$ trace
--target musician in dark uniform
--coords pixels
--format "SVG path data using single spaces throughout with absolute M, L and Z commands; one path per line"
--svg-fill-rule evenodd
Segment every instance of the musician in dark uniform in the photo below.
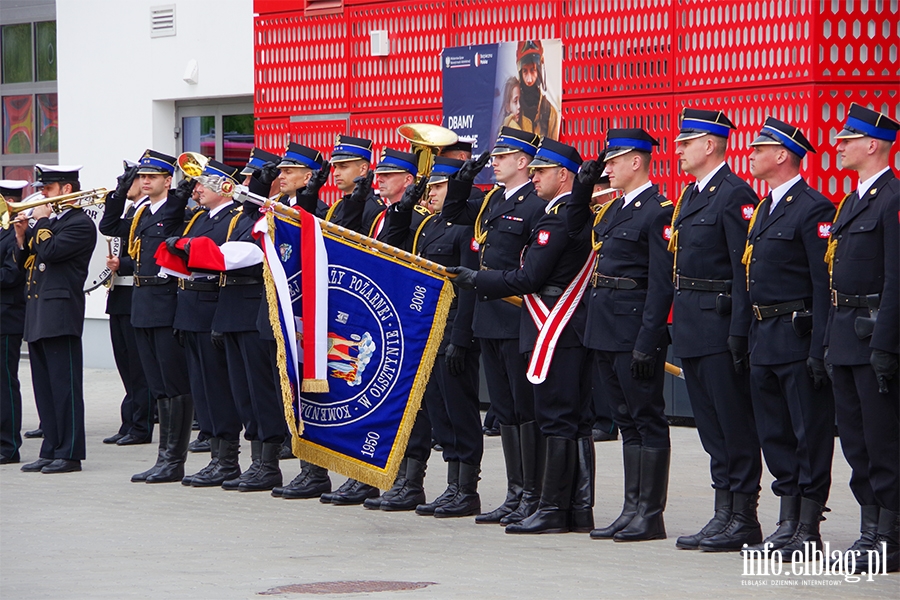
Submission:
M 832 305 L 825 343 L 827 347 L 826 361 L 832 369 L 837 420 L 843 452 L 852 469 L 850 488 L 861 508 L 861 536 L 850 549 L 860 553 L 856 555 L 858 570 L 871 573 L 875 565 L 868 565 L 867 550 L 882 552 L 883 543 L 887 544 L 887 571 L 900 571 L 900 534 L 897 529 L 900 510 L 900 460 L 900 378 L 898 372 L 900 325 L 898 306 L 899 283 L 898 226 L 900 183 L 889 165 L 891 148 L 896 139 L 900 124 L 883 114 L 853 103 L 844 127 L 836 137 L 843 168 L 858 173 L 858 187 L 843 201 L 831 232 L 828 257 L 832 269 L 831 290 Z
M 421 491 L 425 465 L 431 453 L 432 436 L 440 444 L 447 467 L 447 488 L 430 503 L 422 502 L 413 507 L 418 514 L 442 518 L 470 516 L 481 512 L 477 487 L 483 450 L 478 397 L 479 375 L 479 351 L 471 327 L 475 300 L 473 292 L 463 291 L 454 298 L 447 320 L 442 341 L 423 399 L 423 408 L 418 415 L 409 441 L 398 487 L 383 494 L 379 507 L 388 510 L 393 506 L 405 505 L 410 487 Z M 413 185 L 401 201 L 388 209 L 385 219 L 385 242 L 445 266 L 462 265 L 475 270 L 479 264 L 472 226 L 452 225 L 441 213 L 448 186 L 448 179 L 460 170 L 464 161 L 438 156 L 435 160 L 428 182 L 428 198 L 434 214 L 423 219 L 416 228 L 412 227 L 416 189 Z
M 134 262 L 123 250 L 119 256 L 107 256 L 107 266 L 112 272 L 105 312 L 109 315 L 110 338 L 116 366 L 125 391 L 120 411 L 122 423 L 117 433 L 104 439 L 102 443 L 122 446 L 151 443 L 153 429 L 151 395 L 141 364 L 137 348 L 137 339 L 131 323 L 131 314 Z M 123 195 L 131 204 L 126 210 L 126 217 L 132 217 L 143 199 L 140 192 L 140 182 L 137 178 L 138 165 L 125 160 L 125 171 L 119 177 L 115 194 Z
M 502 300 L 480 300 L 476 302 L 473 330 L 480 343 L 486 380 L 493 409 L 499 421 L 507 478 L 507 495 L 503 504 L 492 511 L 476 517 L 476 523 L 500 523 L 505 525 L 522 520 L 536 511 L 540 500 L 540 476 L 544 452 L 542 435 L 535 419 L 533 387 L 526 378 L 527 364 L 519 348 L 521 309 Z M 469 200 L 475 175 L 451 179 L 443 209 L 444 218 L 455 224 L 474 225 L 475 239 L 480 251 L 480 269 L 485 270 L 514 270 L 520 268 L 520 255 L 537 223 L 545 214 L 546 203 L 535 192 L 529 177 L 529 166 L 537 150 L 539 136 L 510 128 L 502 128 L 491 154 L 495 178 L 499 184 L 481 201 Z M 486 160 L 483 154 L 479 164 Z
M 277 164 L 280 174 L 278 178 L 280 194 L 279 201 L 290 206 L 296 206 L 298 199 L 297 194 L 305 189 L 307 193 L 313 194 L 316 199 L 314 213 L 317 217 L 325 219 L 329 212 L 329 206 L 317 198 L 319 190 L 327 181 L 330 170 L 330 164 L 324 161 L 320 152 L 311 148 L 291 141 L 287 147 L 283 156 Z
M 85 310 L 84 285 L 98 233 L 92 221 L 81 209 L 60 205 L 57 213 L 47 204 L 35 208 L 31 217 L 37 221 L 28 233 L 26 219 L 16 219 L 16 239 L 18 247 L 25 250 L 27 275 L 24 339 L 28 342 L 34 394 L 44 434 L 39 460 L 21 467 L 25 472 L 60 473 L 81 471 L 81 462 L 85 457 L 82 336 Z M 36 180 L 42 183 L 41 191 L 45 199 L 80 191 L 78 176 L 79 167 L 35 165 Z
M 669 341 L 667 318 L 672 299 L 672 256 L 667 249 L 673 206 L 649 179 L 651 151 L 659 143 L 642 129 L 612 129 L 608 131 L 605 163 L 611 186 L 623 190 L 624 196 L 604 206 L 590 223 L 591 212 L 587 202 L 569 203 L 567 213 L 570 236 L 589 230 L 597 258 L 587 295 L 588 312 L 584 340 L 585 345 L 595 351 L 595 359 L 616 423 L 622 433 L 625 488 L 625 500 L 621 514 L 609 527 L 592 530 L 591 538 L 624 541 L 665 539 L 666 533 L 662 514 L 666 506 L 670 450 L 668 425 L 664 412 L 663 386 L 666 352 Z
M 819 524 L 830 491 L 834 438 L 834 400 L 823 360 L 825 328 L 829 309 L 827 264 L 823 263 L 831 224 L 835 213 L 833 204 L 805 182 L 799 173 L 803 157 L 814 148 L 800 130 L 788 123 L 769 117 L 751 146 L 750 171 L 756 178 L 767 182 L 771 190 L 758 207 L 750 224 L 744 260 L 752 314 L 749 339 L 752 399 L 760 442 L 769 471 L 775 476 L 772 489 L 781 502 L 777 531 L 749 549 L 763 549 L 766 544 L 788 562 L 795 550 L 804 550 L 804 543 L 820 546 Z
M 371 185 L 373 178 L 369 176 L 371 170 L 372 152 L 373 145 L 371 140 L 343 135 L 338 135 L 331 155 L 332 175 L 334 183 L 343 195 L 330 208 L 325 216 L 326 220 L 351 228 L 360 233 L 367 235 L 375 218 L 384 209 L 384 204 L 374 192 Z M 342 209 L 341 204 L 351 198 L 355 202 L 363 204 L 362 220 L 353 227 L 340 216 Z
M 20 251 L 16 238 L 16 230 L 12 226 L 0 231 L 0 351 L 2 358 L 0 369 L 0 464 L 12 464 L 20 462 L 22 403 L 18 373 L 25 316 L 25 292 L 24 249 Z M 22 190 L 29 184 L 23 180 L 0 180 L 0 192 L 7 201 L 21 201 Z
M 184 226 L 185 208 L 195 185 L 192 180 L 185 179 L 173 190 L 169 190 L 176 163 L 176 158 L 148 149 L 141 158 L 138 173 L 142 194 L 149 197 L 149 201 L 141 205 L 132 217 L 124 216 L 126 198 L 116 194 L 108 197 L 105 212 L 100 224 L 100 233 L 128 241 L 128 253 L 134 261 L 134 289 L 132 293 L 131 323 L 135 329 L 138 351 L 151 394 L 158 407 L 160 436 L 157 461 L 150 469 L 132 476 L 132 481 L 154 483 L 181 481 L 183 475 L 193 416 L 193 406 L 184 350 L 178 343 L 173 334 L 177 289 L 176 278 L 161 275 L 153 255 L 168 237 L 180 234 Z
M 686 108 L 683 112 L 675 149 L 682 170 L 697 179 L 684 190 L 674 216 L 669 250 L 674 253 L 673 354 L 681 359 L 692 410 L 703 447 L 709 455 L 715 510 L 713 518 L 696 534 L 678 537 L 677 548 L 713 551 L 739 551 L 744 544 L 758 544 L 763 537 L 757 515 L 761 470 L 760 450 L 753 417 L 747 358 L 750 312 L 742 259 L 747 233 L 747 225 L 759 200 L 751 187 L 733 173 L 725 161 L 728 136 L 735 126 L 722 111 Z
M 590 408 L 590 352 L 582 343 L 585 309 L 581 301 L 591 273 L 591 249 L 587 230 L 570 238 L 564 210 L 582 160 L 575 148 L 544 138 L 530 166 L 534 190 L 545 203 L 544 215 L 538 220 L 523 251 L 520 268 L 515 270 L 476 271 L 460 267 L 447 269 L 458 276 L 452 281 L 462 289 L 474 288 L 479 299 L 488 300 L 523 294 L 527 310 L 521 310 L 519 348 L 528 364 L 527 378 L 534 386 L 535 419 L 545 440 L 540 503 L 537 510 L 522 520 L 507 525 L 506 532 L 516 534 L 563 533 L 573 530 L 588 533 L 594 525 L 592 512 L 594 456 L 591 436 L 592 412 Z M 585 208 L 589 202 L 593 184 L 586 184 L 582 195 Z M 584 449 L 585 457 L 579 458 L 579 445 Z
M 238 478 L 241 473 L 238 458 L 242 425 L 232 394 L 223 340 L 220 335 L 212 336 L 213 320 L 217 311 L 219 296 L 219 277 L 207 272 L 191 272 L 191 278 L 178 278 L 177 304 L 173 324 L 176 337 L 185 349 L 192 398 L 201 431 L 210 431 L 211 462 L 198 472 L 182 478 L 182 484 L 197 487 L 220 486 L 224 481 Z M 192 242 L 196 239 L 210 240 L 217 246 L 224 243 L 233 227 L 240 208 L 232 199 L 239 175 L 238 168 L 209 159 L 197 181 L 199 192 L 199 207 L 179 237 L 168 238 L 166 245 L 171 253 L 189 256 Z M 281 484 L 280 470 L 273 484 Z

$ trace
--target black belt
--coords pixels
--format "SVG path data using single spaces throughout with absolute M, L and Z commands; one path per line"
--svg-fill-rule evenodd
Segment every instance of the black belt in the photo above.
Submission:
M 833 306 L 838 307 L 865 308 L 877 308 L 880 304 L 880 294 L 860 295 L 848 295 L 839 293 L 837 290 L 832 290 L 832 302 Z
M 217 292 L 219 289 L 219 285 L 217 281 L 196 281 L 184 279 L 178 279 L 178 286 L 181 290 L 204 292 Z
M 674 286 L 676 290 L 680 290 L 685 289 L 698 291 L 721 292 L 728 292 L 732 284 L 732 280 L 714 280 L 690 278 L 679 275 L 675 275 Z
M 167 277 L 151 276 L 142 276 L 134 275 L 134 285 L 137 287 L 163 285 L 173 282 L 173 279 Z
M 547 286 L 542 287 L 538 293 L 539 296 L 544 296 L 557 297 L 561 296 L 565 292 L 561 287 L 547 285 Z
M 595 272 L 592 277 L 591 284 L 593 288 L 608 288 L 624 290 L 647 289 L 647 279 L 636 279 L 620 277 L 610 277 L 601 275 Z
M 263 282 L 260 278 L 248 276 L 228 276 L 223 273 L 219 276 L 218 285 L 224 287 L 230 285 L 249 285 L 260 284 Z
M 802 311 L 806 310 L 806 302 L 803 300 L 797 300 L 795 301 L 787 302 L 774 305 L 764 306 L 753 304 L 752 309 L 757 320 L 762 320 L 764 319 L 793 313 L 795 311 Z

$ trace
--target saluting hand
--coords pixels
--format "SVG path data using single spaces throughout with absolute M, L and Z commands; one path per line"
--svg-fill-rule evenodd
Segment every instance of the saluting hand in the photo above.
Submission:
M 370 170 L 365 176 L 356 177 L 353 181 L 355 186 L 349 197 L 350 200 L 355 202 L 364 203 L 368 197 L 371 191 L 374 178 L 374 172 Z
M 117 198 L 123 201 L 127 199 L 127 195 L 135 180 L 139 167 L 136 165 L 131 167 L 127 167 L 121 175 L 117 177 L 117 186 L 115 190 L 115 194 Z
M 480 173 L 490 160 L 491 157 L 489 152 L 485 150 L 479 157 L 467 159 L 458 172 L 450 177 L 464 183 L 473 183 L 478 174 Z
M 424 194 L 427 184 L 427 177 L 422 177 L 418 182 L 408 185 L 405 190 L 401 199 L 398 204 L 398 210 L 404 212 L 411 211 Z

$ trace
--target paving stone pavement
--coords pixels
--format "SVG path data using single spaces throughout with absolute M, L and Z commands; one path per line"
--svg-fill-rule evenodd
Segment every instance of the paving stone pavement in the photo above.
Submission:
M 319 504 L 317 500 L 281 500 L 267 494 L 130 483 L 129 476 L 148 467 L 155 457 L 155 445 L 124 447 L 103 445 L 100 440 L 116 431 L 122 390 L 115 371 L 91 369 L 85 371 L 87 457 L 81 473 L 50 475 L 21 473 L 17 465 L 0 466 L 0 596 L 4 599 L 128 599 L 135 598 L 202 599 L 262 598 L 261 593 L 283 586 L 321 582 L 425 582 L 431 585 L 408 591 L 329 593 L 330 598 L 490 599 L 497 598 L 895 598 L 900 596 L 900 575 L 895 574 L 852 582 L 840 576 L 743 575 L 743 560 L 735 554 L 713 554 L 676 550 L 673 542 L 678 535 L 694 533 L 711 517 L 713 500 L 708 478 L 708 460 L 692 428 L 672 428 L 673 453 L 666 521 L 668 540 L 627 544 L 590 540 L 587 535 L 510 536 L 499 527 L 476 525 L 472 519 L 442 519 Z M 858 535 L 858 511 L 847 485 L 851 471 L 838 450 L 834 462 L 834 482 L 823 534 L 834 550 L 846 548 Z M 597 443 L 596 523 L 604 526 L 618 515 L 622 496 L 620 442 Z M 486 438 L 481 492 L 484 509 L 490 510 L 503 500 L 505 484 L 499 438 Z M 22 363 L 24 431 L 38 426 L 27 361 Z M 759 513 L 766 535 L 774 529 L 778 508 L 766 474 Z M 437 452 L 431 459 L 425 488 L 430 498 L 444 490 L 445 470 Z M 37 458 L 40 440 L 25 440 L 22 452 L 23 463 Z M 191 454 L 187 466 L 192 473 L 206 464 L 209 455 Z M 287 482 L 300 470 L 297 461 L 281 461 Z M 275 598 L 303 598 L 307 595 L 284 593 Z M 249 463 L 249 448 L 244 448 L 242 464 Z M 336 488 L 344 477 L 331 474 Z

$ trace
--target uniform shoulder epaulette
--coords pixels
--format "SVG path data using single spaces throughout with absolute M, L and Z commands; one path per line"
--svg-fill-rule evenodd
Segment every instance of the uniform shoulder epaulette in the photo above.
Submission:
M 661 207 L 665 207 L 672 206 L 673 202 L 661 196 L 658 198 L 661 199 L 660 205 Z
M 385 206 L 385 202 L 384 201 L 381 197 L 380 195 L 375 195 L 373 196 L 376 202 L 381 206 Z
M 549 210 L 548 214 L 552 214 L 556 215 L 558 214 L 558 210 L 566 204 L 565 202 L 560 202 L 556 204 Z
M 424 216 L 430 216 L 432 213 L 425 207 L 421 205 L 418 204 L 414 206 L 414 210 Z

